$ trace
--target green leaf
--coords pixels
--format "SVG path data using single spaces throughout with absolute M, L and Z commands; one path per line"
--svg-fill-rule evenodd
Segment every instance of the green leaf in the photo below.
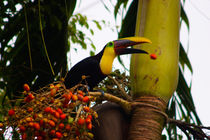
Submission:
M 189 21 L 184 9 L 182 5 L 181 6 L 181 18 L 185 23 L 188 29 L 188 32 L 190 27 L 189 25 Z
M 115 20 L 117 15 L 117 14 L 121 5 L 123 4 L 125 9 L 126 6 L 128 1 L 129 0 L 118 0 L 116 6 L 115 4 L 114 13 Z M 134 1 L 135 1 L 136 0 L 134 0 Z
M 185 63 L 191 72 L 192 74 L 193 72 L 193 70 L 189 59 L 186 52 L 185 51 L 182 45 L 182 43 L 180 43 L 180 47 L 179 54 L 180 57 L 179 58 L 180 64 L 181 62 L 183 69 L 184 67 L 184 65 Z
M 179 68 L 179 77 L 178 86 L 176 92 L 177 90 L 177 94 L 180 99 L 182 104 L 185 108 L 188 113 L 189 113 L 188 115 L 190 116 L 191 120 L 192 120 L 199 125 L 201 124 L 201 122 L 195 109 L 195 107 L 191 94 L 191 92 L 188 86 L 181 70 Z M 195 121 L 194 119 L 195 117 Z
M 122 26 L 119 34 L 119 38 L 125 37 L 132 36 L 135 34 L 135 26 L 133 26 L 135 22 L 136 24 L 136 18 L 137 14 L 138 2 L 137 0 L 134 0 L 131 4 L 125 17 L 123 20 Z
M 102 30 L 102 28 L 98 21 L 94 20 L 93 21 L 96 25 L 99 30 Z
M 94 56 L 95 54 L 95 52 L 91 51 L 90 52 L 90 56 Z

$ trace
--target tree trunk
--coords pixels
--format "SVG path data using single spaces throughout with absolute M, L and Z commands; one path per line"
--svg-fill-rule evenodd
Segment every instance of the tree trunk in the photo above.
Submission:
M 136 23 L 136 36 L 143 36 L 150 39 L 152 42 L 152 44 L 144 44 L 139 46 L 150 53 L 154 53 L 158 56 L 156 60 L 152 60 L 144 55 L 132 55 L 131 64 L 131 70 L 130 72 L 132 85 L 133 97 L 135 101 L 140 101 L 143 105 L 139 105 L 135 107 L 133 111 L 129 134 L 129 140 L 138 139 L 161 140 L 161 133 L 164 126 L 164 115 L 160 112 L 164 112 L 168 101 L 174 92 L 177 86 L 178 78 L 179 43 L 180 5 L 180 0 L 139 0 L 138 11 Z
M 160 112 L 164 112 L 166 107 L 166 103 L 161 99 L 157 97 L 153 96 L 143 96 L 136 100 L 136 101 L 141 103 L 145 103 L 145 105 L 141 105 L 134 107 L 132 114 L 132 115 L 129 134 L 129 140 L 157 140 L 161 139 L 161 133 L 163 129 L 165 120 L 165 116 Z M 154 108 L 153 106 L 157 107 L 159 109 Z

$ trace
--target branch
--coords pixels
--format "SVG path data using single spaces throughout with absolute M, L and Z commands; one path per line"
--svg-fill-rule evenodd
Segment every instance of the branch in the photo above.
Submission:
M 128 101 L 132 101 L 132 99 L 125 91 L 120 85 L 117 81 L 117 80 L 112 77 L 108 75 L 109 78 L 112 79 L 117 86 L 118 88 L 121 92 L 120 92 L 122 96 L 128 100 Z

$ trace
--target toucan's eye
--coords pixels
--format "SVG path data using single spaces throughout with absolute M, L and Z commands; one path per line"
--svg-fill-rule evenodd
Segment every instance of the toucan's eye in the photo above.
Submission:
M 114 45 L 114 43 L 113 42 L 109 42 L 107 46 L 109 47 L 113 47 Z

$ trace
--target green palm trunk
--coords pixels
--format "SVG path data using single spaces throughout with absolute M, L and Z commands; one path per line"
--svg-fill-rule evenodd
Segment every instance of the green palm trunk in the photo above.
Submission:
M 133 96 L 134 100 L 144 103 L 152 105 L 158 107 L 160 111 L 165 111 L 166 106 L 170 98 L 174 92 L 177 86 L 178 78 L 179 45 L 179 31 L 180 5 L 180 0 L 139 0 L 137 19 L 136 26 L 136 36 L 143 36 L 149 38 L 152 42 L 152 44 L 146 44 L 139 46 L 144 49 L 150 53 L 154 53 L 158 56 L 156 60 L 152 60 L 148 57 L 141 55 L 133 55 L 131 61 L 131 75 Z M 155 139 L 153 140 L 161 139 L 161 134 L 164 124 L 164 116 L 155 109 L 148 106 L 141 106 L 134 109 L 129 135 L 129 139 Z

